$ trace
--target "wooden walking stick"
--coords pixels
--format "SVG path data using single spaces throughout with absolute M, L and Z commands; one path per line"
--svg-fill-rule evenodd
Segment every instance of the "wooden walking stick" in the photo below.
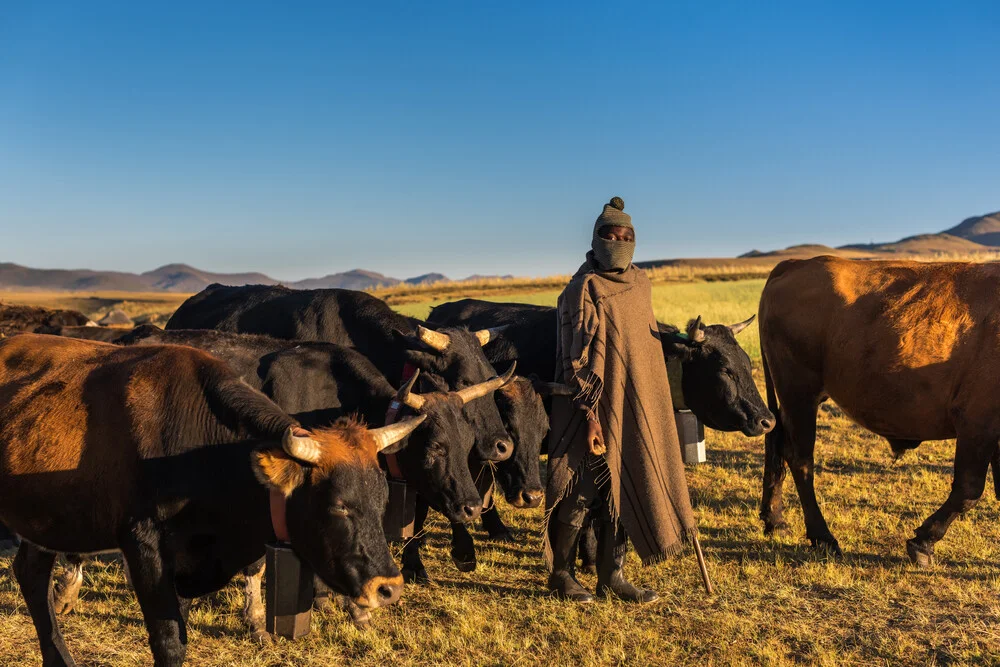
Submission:
M 697 535 L 693 535 L 693 541 L 694 547 L 706 592 L 710 597 L 713 593 L 713 589 L 702 550 Z

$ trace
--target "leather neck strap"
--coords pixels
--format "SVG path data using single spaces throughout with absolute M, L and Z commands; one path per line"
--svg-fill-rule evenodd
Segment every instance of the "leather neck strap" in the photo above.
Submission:
M 400 481 L 406 481 L 395 454 L 384 454 L 387 468 L 392 479 Z M 403 406 L 399 401 L 393 399 L 391 402 L 386 414 L 385 425 L 389 425 L 395 423 L 398 419 Z M 404 384 L 411 379 L 417 369 L 411 363 L 406 363 L 403 368 L 401 383 Z
M 281 542 L 290 543 L 290 538 L 287 527 L 286 500 L 285 496 L 276 490 L 270 489 L 270 512 L 272 525 L 276 538 Z

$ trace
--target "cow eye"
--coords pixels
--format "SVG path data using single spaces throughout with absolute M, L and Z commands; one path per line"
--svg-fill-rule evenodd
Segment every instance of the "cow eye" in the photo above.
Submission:
M 348 516 L 349 512 L 348 508 L 342 503 L 335 503 L 331 508 L 331 514 L 338 516 Z

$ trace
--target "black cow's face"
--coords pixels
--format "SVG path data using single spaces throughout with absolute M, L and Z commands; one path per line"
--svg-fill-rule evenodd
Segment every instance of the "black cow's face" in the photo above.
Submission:
M 447 338 L 447 344 L 442 338 L 438 347 L 443 349 L 429 348 L 427 343 L 420 343 L 421 349 L 408 350 L 407 359 L 419 368 L 439 376 L 447 385 L 438 389 L 443 391 L 464 389 L 483 382 L 494 376 L 496 372 L 483 353 L 481 341 L 469 330 L 461 328 L 446 328 L 434 333 Z M 464 406 L 465 419 L 472 425 L 475 440 L 474 449 L 476 458 L 481 461 L 503 461 L 509 459 L 514 450 L 513 441 L 505 429 L 496 405 L 494 401 L 473 401 Z M 414 345 L 419 343 L 413 338 Z
M 683 371 L 682 384 L 685 404 L 707 427 L 722 431 L 739 431 L 750 437 L 761 435 L 771 430 L 775 423 L 774 415 L 767 409 L 752 378 L 750 358 L 736 340 L 734 329 L 737 333 L 750 322 L 732 326 L 720 325 L 703 326 L 698 320 L 689 324 L 687 341 L 668 334 L 661 335 L 665 356 L 681 358 Z
M 505 425 L 515 444 L 513 457 L 495 467 L 495 477 L 504 491 L 507 502 L 517 508 L 535 508 L 542 502 L 543 490 L 540 478 L 539 459 L 542 443 L 549 429 L 549 420 L 540 395 L 533 388 L 530 380 L 520 377 L 496 392 L 496 402 Z
M 287 499 L 288 527 L 294 549 L 312 568 L 316 575 L 334 590 L 351 598 L 360 606 L 369 608 L 383 606 L 398 599 L 402 584 L 401 575 L 388 549 L 383 529 L 383 522 L 388 496 L 385 474 L 378 466 L 341 464 L 325 475 L 314 468 L 307 474 L 308 480 Z
M 255 473 L 260 481 L 285 498 L 285 515 L 292 548 L 326 584 L 339 593 L 351 597 L 359 607 L 370 608 L 393 604 L 402 592 L 402 577 L 390 554 L 383 530 L 383 516 L 387 505 L 388 491 L 384 473 L 378 465 L 377 454 L 380 448 L 372 432 L 355 422 L 343 421 L 328 429 L 309 431 L 297 429 L 304 448 L 299 452 L 286 442 L 279 448 L 268 448 L 255 452 L 253 462 Z
M 482 500 L 470 472 L 468 463 L 475 439 L 472 427 L 463 414 L 462 399 L 453 393 L 430 392 L 422 394 L 424 402 L 419 411 L 427 419 L 410 437 L 408 446 L 396 456 L 404 477 L 414 485 L 430 506 L 443 514 L 452 522 L 469 522 L 478 518 L 482 510 Z M 490 402 L 486 397 L 471 402 Z

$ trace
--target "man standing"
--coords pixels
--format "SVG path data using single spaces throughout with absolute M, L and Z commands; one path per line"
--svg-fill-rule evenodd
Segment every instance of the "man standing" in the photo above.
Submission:
M 636 234 L 622 200 L 614 197 L 594 224 L 592 250 L 558 300 L 557 379 L 572 388 L 574 397 L 553 399 L 546 504 L 545 553 L 550 572 L 548 587 L 559 598 L 590 603 L 594 598 L 574 577 L 574 563 L 580 531 L 588 511 L 595 511 L 598 534 L 597 597 L 613 594 L 626 601 L 650 602 L 659 598 L 655 592 L 638 588 L 624 578 L 622 568 L 628 537 L 646 566 L 681 551 L 684 540 L 696 537 L 697 529 L 690 503 L 656 320 L 652 311 L 650 282 L 643 271 L 632 265 Z

